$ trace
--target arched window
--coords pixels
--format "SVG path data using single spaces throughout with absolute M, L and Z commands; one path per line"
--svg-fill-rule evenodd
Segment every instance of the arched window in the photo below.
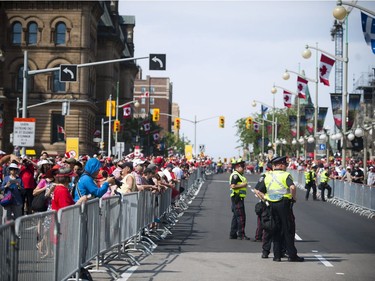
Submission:
M 21 23 L 19 22 L 15 22 L 12 27 L 12 44 L 17 45 L 21 45 L 22 27 Z
M 64 45 L 66 40 L 66 27 L 65 23 L 61 22 L 57 23 L 55 31 L 55 44 L 58 45 Z
M 52 76 L 53 82 L 53 86 L 52 91 L 55 92 L 65 92 L 65 82 L 60 82 L 59 77 L 59 71 L 54 71 L 53 74 L 53 78 Z
M 31 22 L 28 26 L 28 39 L 27 41 L 28 45 L 35 45 L 37 43 L 37 39 L 38 27 L 36 23 L 35 22 Z

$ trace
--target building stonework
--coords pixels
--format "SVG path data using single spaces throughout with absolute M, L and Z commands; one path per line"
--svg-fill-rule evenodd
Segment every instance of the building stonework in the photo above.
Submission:
M 74 64 L 79 65 L 106 60 L 134 57 L 133 32 L 135 21 L 133 16 L 119 16 L 118 11 L 118 1 L 0 1 L 0 50 L 5 58 L 0 61 L 0 109 L 2 116 L 0 132 L 0 149 L 9 153 L 14 149 L 9 136 L 13 130 L 13 118 L 17 116 L 17 106 L 22 108 L 23 88 L 22 71 L 26 52 L 29 71 L 51 69 L 58 67 L 62 64 Z M 57 125 L 64 127 L 65 137 L 79 137 L 79 154 L 92 154 L 98 152 L 98 143 L 93 143 L 93 133 L 100 128 L 101 119 L 105 117 L 105 105 L 110 95 L 114 96 L 118 94 L 120 104 L 133 99 L 134 80 L 138 69 L 135 62 L 131 61 L 83 67 L 78 68 L 77 82 L 62 83 L 58 81 L 58 71 L 50 71 L 29 76 L 27 91 L 27 106 L 31 106 L 27 111 L 27 117 L 36 118 L 35 149 L 37 153 L 45 150 L 60 154 L 65 152 L 64 137 L 58 135 Z M 70 115 L 62 116 L 62 103 L 65 99 L 70 102 Z M 104 130 L 106 140 L 108 137 L 108 130 Z M 22 116 L 21 110 L 18 116 Z

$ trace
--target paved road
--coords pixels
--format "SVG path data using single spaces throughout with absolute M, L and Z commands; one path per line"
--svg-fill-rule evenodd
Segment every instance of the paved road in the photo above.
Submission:
M 229 174 L 215 175 L 203 185 L 198 195 L 176 225 L 172 230 L 173 234 L 168 236 L 165 240 L 158 242 L 158 246 L 152 254 L 141 261 L 141 266 L 127 267 L 119 280 L 153 280 L 157 281 L 180 280 L 306 280 L 336 280 L 341 281 L 352 280 L 361 281 L 374 280 L 375 272 L 375 221 L 360 216 L 330 204 L 319 201 L 304 201 L 303 190 L 298 191 L 298 200 L 294 208 L 296 219 L 296 246 L 300 256 L 305 257 L 305 263 L 291 263 L 284 259 L 281 263 L 274 262 L 270 259 L 261 259 L 261 243 L 250 241 L 232 240 L 228 239 L 231 216 L 228 183 Z M 254 239 L 256 220 L 254 210 L 255 198 L 251 193 L 246 199 L 247 225 L 247 235 Z M 258 175 L 248 175 L 249 182 L 255 185 Z M 94 274 L 94 280 L 111 280 L 100 278 L 96 279 Z

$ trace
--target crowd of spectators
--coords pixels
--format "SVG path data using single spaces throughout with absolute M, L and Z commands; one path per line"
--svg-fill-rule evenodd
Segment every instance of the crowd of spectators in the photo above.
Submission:
M 168 189 L 172 189 L 172 199 L 177 198 L 185 188 L 182 182 L 193 170 L 202 165 L 206 165 L 205 161 L 188 161 L 184 158 L 174 156 L 168 157 L 154 156 L 142 157 L 127 156 L 117 159 L 113 156 L 93 155 L 83 155 L 76 159 L 66 154 L 52 157 L 46 152 L 42 152 L 39 158 L 35 157 L 8 155 L 0 150 L 0 179 L 1 183 L 0 194 L 4 194 L 10 188 L 14 199 L 10 205 L 2 207 L 5 209 L 3 220 L 13 220 L 20 216 L 47 210 L 58 210 L 69 205 L 78 204 L 90 199 L 124 194 L 144 190 L 156 193 L 163 192 Z M 41 196 L 44 197 L 45 206 L 39 207 L 34 206 Z

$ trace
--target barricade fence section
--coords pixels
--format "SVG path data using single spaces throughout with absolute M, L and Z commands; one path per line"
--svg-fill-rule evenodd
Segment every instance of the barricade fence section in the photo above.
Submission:
M 370 218 L 375 217 L 375 188 L 367 185 L 333 179 L 330 179 L 328 183 L 332 188 L 332 192 L 333 198 L 328 200 L 331 202 L 341 207 L 361 214 Z M 299 188 L 304 189 L 305 185 L 305 177 L 304 172 L 300 172 L 295 170 L 289 170 L 292 176 L 295 183 Z M 318 188 L 320 182 L 320 178 L 318 175 L 316 184 Z
M 125 255 L 130 263 L 138 263 L 127 250 L 126 246 L 131 241 L 134 245 L 133 249 L 137 249 L 137 244 L 144 243 L 141 248 L 150 252 L 155 245 L 150 238 L 141 236 L 154 230 L 154 237 L 161 240 L 165 234 L 170 232 L 166 226 L 171 226 L 187 207 L 189 203 L 195 197 L 203 183 L 201 170 L 197 169 L 189 177 L 181 182 L 185 190 L 178 198 L 172 201 L 172 190 L 168 189 L 160 194 L 155 194 L 149 191 L 143 191 L 131 193 L 124 195 L 90 200 L 82 205 L 74 205 L 56 211 L 48 211 L 20 217 L 15 221 L 0 225 L 0 247 L 1 251 L 0 260 L 0 280 L 9 281 L 37 280 L 42 281 L 79 280 L 79 272 L 81 268 L 90 264 L 99 267 L 99 261 L 103 264 L 108 260 Z M 155 230 L 148 228 L 157 221 L 163 227 Z M 163 234 L 157 233 L 162 230 Z

